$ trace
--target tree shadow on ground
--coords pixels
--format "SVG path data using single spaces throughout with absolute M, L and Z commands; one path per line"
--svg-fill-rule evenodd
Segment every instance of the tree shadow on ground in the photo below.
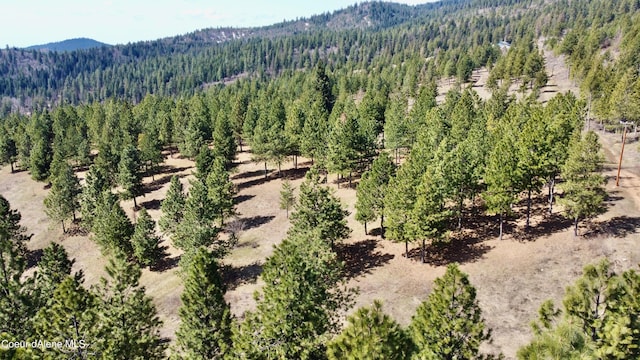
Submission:
M 606 205 L 610 207 L 616 205 L 611 203 L 622 200 L 625 198 L 623 196 L 617 195 L 621 192 L 618 190 L 613 190 L 615 191 L 610 191 L 606 193 L 606 196 L 605 201 Z
M 593 223 L 591 224 L 590 229 L 582 236 L 590 238 L 603 235 L 606 236 L 611 236 L 617 238 L 622 238 L 632 234 L 638 233 L 640 228 L 640 217 L 617 216 L 605 221 Z
M 78 218 L 75 219 L 77 220 L 72 221 L 67 230 L 63 235 L 65 239 L 66 238 L 74 236 L 88 236 L 90 231 L 81 226 L 82 220 Z
M 475 211 L 464 215 L 462 222 L 462 229 L 470 231 L 469 237 L 480 239 L 487 239 L 499 237 L 499 215 L 488 215 L 483 211 Z M 512 223 L 513 218 L 506 216 L 503 223 L 503 235 L 507 235 L 511 233 L 516 226 Z
M 275 179 L 276 177 L 269 176 L 267 177 L 261 177 L 241 183 L 237 184 L 236 187 L 238 191 L 252 187 L 261 185 L 271 181 Z
M 237 189 L 238 191 L 255 186 L 261 185 L 276 179 L 282 178 L 288 180 L 295 180 L 304 177 L 308 169 L 309 168 L 300 168 L 295 169 L 290 169 L 282 170 L 279 175 L 277 171 L 270 174 L 265 178 L 264 176 L 238 184 L 237 185 Z
M 43 249 L 38 249 L 34 250 L 27 250 L 26 257 L 26 269 L 30 269 L 37 266 L 37 265 L 40 261 L 43 255 Z
M 346 278 L 349 279 L 370 273 L 372 269 L 382 266 L 394 258 L 394 254 L 383 253 L 377 249 L 378 244 L 378 240 L 372 239 L 366 239 L 355 243 L 343 244 L 336 244 L 336 251 L 339 258 L 345 263 L 344 272 Z
M 290 180 L 295 180 L 303 178 L 306 174 L 309 169 L 309 167 L 300 167 L 296 168 L 283 170 L 281 172 L 281 176 L 283 179 Z
M 255 195 L 238 195 L 233 198 L 234 205 L 237 205 L 245 201 L 247 201 L 255 197 Z
M 524 227 L 518 229 L 512 234 L 513 238 L 519 241 L 532 241 L 541 236 L 563 231 L 569 228 L 573 225 L 573 221 L 555 212 L 554 214 L 545 216 L 543 220 L 534 226 L 530 226 L 528 229 Z
M 147 184 L 143 184 L 143 194 L 145 194 L 150 193 L 159 189 L 163 186 L 171 181 L 171 179 L 174 175 L 168 175 L 166 176 L 160 177 L 153 181 Z M 180 174 L 175 176 L 178 176 L 178 178 L 182 178 L 188 175 L 184 174 Z
M 170 165 L 162 165 L 157 168 L 157 170 L 156 174 L 161 174 L 165 175 L 168 174 L 172 175 L 192 168 L 193 167 L 177 167 Z
M 361 178 L 361 174 L 359 173 L 353 173 L 350 181 L 348 176 L 345 176 L 338 179 L 333 179 L 335 180 L 331 181 L 333 184 L 337 184 L 341 189 L 345 188 L 356 189 L 358 184 L 359 183 Z
M 148 210 L 157 210 L 161 208 L 162 201 L 158 199 L 155 199 L 143 202 L 142 202 L 137 206 L 140 208 L 144 208 Z
M 462 264 L 475 262 L 483 257 L 492 247 L 482 243 L 481 238 L 472 235 L 463 234 L 467 236 L 460 238 L 452 238 L 446 242 L 439 242 L 425 245 L 425 263 L 435 266 L 444 266 L 454 262 Z M 421 247 L 417 246 L 409 251 L 409 258 L 417 261 L 421 261 Z
M 276 217 L 272 215 L 265 216 L 261 216 L 257 215 L 259 216 L 254 216 L 245 218 L 241 218 L 235 219 L 229 222 L 226 227 L 233 230 L 238 231 L 242 231 L 251 229 L 259 227 L 273 220 Z
M 384 239 L 382 231 L 382 228 L 378 226 L 372 229 L 368 230 L 368 235 L 374 236 L 378 237 L 378 236 Z
M 168 257 L 166 251 L 169 247 L 164 246 L 160 248 L 164 255 L 157 263 L 150 267 L 150 270 L 154 272 L 163 272 L 177 267 L 181 259 L 181 255 L 173 257 Z
M 254 171 L 249 171 L 241 173 L 235 175 L 230 178 L 231 180 L 244 179 L 249 178 L 256 177 L 260 176 L 264 178 L 265 171 L 263 170 L 256 170 Z M 274 170 L 270 169 L 268 170 L 267 171 L 267 175 L 271 174 Z
M 221 276 L 224 283 L 227 287 L 227 290 L 232 290 L 246 283 L 255 283 L 257 279 L 262 273 L 263 267 L 259 262 L 254 262 L 254 263 L 247 265 L 237 267 L 232 265 L 223 265 L 221 269 Z

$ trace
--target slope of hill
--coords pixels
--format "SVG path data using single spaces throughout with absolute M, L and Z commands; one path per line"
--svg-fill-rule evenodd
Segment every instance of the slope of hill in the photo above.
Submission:
M 105 46 L 107 47 L 111 45 L 87 38 L 76 38 L 72 39 L 69 39 L 57 42 L 53 42 L 41 45 L 35 45 L 24 48 L 27 50 L 39 50 L 52 51 L 65 52 L 79 50 L 83 50 L 102 47 Z
M 510 0 L 475 1 L 448 0 L 416 6 L 377 2 L 355 5 L 346 9 L 260 28 L 244 29 L 210 29 L 164 39 L 64 53 L 46 53 L 21 49 L 0 49 L 0 96 L 21 100 L 23 108 L 31 109 L 33 100 L 40 104 L 50 103 L 52 98 L 75 104 L 116 97 L 138 102 L 148 93 L 164 95 L 189 95 L 209 85 L 241 74 L 274 76 L 286 71 L 312 68 L 318 61 L 323 60 L 335 67 L 341 67 L 349 62 L 361 69 L 365 69 L 375 61 L 383 61 L 378 66 L 409 57 L 427 58 L 439 54 L 439 65 L 456 60 L 461 53 L 474 53 L 480 67 L 491 54 L 490 45 L 505 37 L 506 28 L 525 28 L 536 19 L 539 0 L 534 1 L 535 7 L 529 2 L 514 2 Z M 492 10 L 473 20 L 468 14 L 482 9 Z M 481 40 L 465 35 L 473 32 L 484 34 Z

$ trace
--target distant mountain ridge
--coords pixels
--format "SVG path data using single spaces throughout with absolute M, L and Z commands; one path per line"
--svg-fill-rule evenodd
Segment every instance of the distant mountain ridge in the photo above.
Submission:
M 158 40 L 159 41 L 168 41 L 174 43 L 205 43 L 214 44 L 234 40 L 258 37 L 269 38 L 321 31 L 338 31 L 360 29 L 378 30 L 392 27 L 426 15 L 442 5 L 438 3 L 429 3 L 413 6 L 399 3 L 374 1 L 355 4 L 342 9 L 306 17 L 299 18 L 265 26 L 242 28 L 227 27 L 223 28 L 209 28 L 195 31 L 191 33 Z
M 63 52 L 79 50 L 97 48 L 105 46 L 107 47 L 111 46 L 111 45 L 87 38 L 76 38 L 72 39 L 69 39 L 57 42 L 53 42 L 45 44 L 39 45 L 35 45 L 24 48 L 30 50 L 42 50 Z

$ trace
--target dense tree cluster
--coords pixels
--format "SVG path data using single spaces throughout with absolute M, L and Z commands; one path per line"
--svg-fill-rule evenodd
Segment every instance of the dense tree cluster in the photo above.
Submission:
M 112 257 L 106 269 L 108 277 L 102 279 L 99 285 L 87 289 L 83 284 L 82 272 L 72 274 L 73 259 L 69 259 L 64 247 L 54 243 L 44 249 L 35 274 L 26 276 L 25 269 L 27 255 L 25 245 L 30 236 L 25 235 L 26 230 L 19 225 L 20 214 L 12 209 L 4 197 L 0 197 L 0 270 L 2 274 L 0 282 L 0 339 L 8 341 L 35 341 L 44 339 L 65 344 L 64 348 L 33 347 L 21 348 L 1 347 L 0 352 L 3 358 L 42 358 L 59 357 L 61 353 L 80 358 L 110 359 L 114 358 L 141 359 L 161 359 L 166 346 L 159 334 L 161 323 L 157 316 L 155 307 L 138 282 L 141 275 L 139 267 L 120 256 Z
M 413 75 L 421 70 L 415 60 L 436 57 L 440 75 L 452 75 L 467 79 L 472 69 L 495 61 L 500 53 L 494 45 L 507 34 L 518 39 L 529 25 L 537 19 L 538 10 L 530 7 L 525 17 L 513 15 L 528 6 L 509 0 L 500 0 L 488 5 L 495 11 L 472 18 L 465 16 L 470 6 L 486 6 L 483 1 L 467 4 L 457 1 L 448 1 L 411 7 L 402 5 L 369 3 L 352 6 L 331 16 L 327 14 L 261 29 L 212 29 L 169 39 L 64 53 L 9 49 L 0 51 L 1 96 L 18 100 L 19 106 L 42 107 L 56 99 L 71 103 L 101 101 L 116 97 L 139 103 L 148 92 L 164 96 L 190 96 L 205 86 L 246 75 L 260 77 L 277 75 L 290 70 L 311 69 L 323 61 L 334 67 L 372 71 L 377 67 L 402 63 L 402 59 L 413 58 Z M 240 39 L 219 42 L 220 33 L 249 34 Z M 37 63 L 29 69 L 20 64 Z M 14 105 L 7 101 L 6 106 L 10 110 Z M 340 53 L 331 49 L 341 48 Z

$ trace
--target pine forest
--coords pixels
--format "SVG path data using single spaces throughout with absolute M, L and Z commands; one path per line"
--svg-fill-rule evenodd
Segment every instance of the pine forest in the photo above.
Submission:
M 0 357 L 4 359 L 540 359 L 640 359 L 640 145 L 640 0 L 443 0 L 414 6 L 384 2 L 365 2 L 329 13 L 253 28 L 212 28 L 163 39 L 68 51 L 10 48 L 0 49 Z

